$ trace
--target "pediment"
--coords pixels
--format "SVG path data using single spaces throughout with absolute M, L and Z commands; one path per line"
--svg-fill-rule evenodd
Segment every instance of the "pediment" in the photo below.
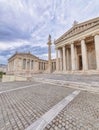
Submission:
M 73 24 L 75 25 L 65 33 L 59 38 L 55 41 L 55 44 L 60 41 L 67 38 L 71 37 L 77 34 L 89 29 L 90 28 L 95 27 L 93 26 L 99 25 L 99 17 L 91 20 L 89 20 L 88 21 L 81 23 L 77 24 Z
M 12 60 L 17 57 L 23 57 L 24 58 L 25 57 L 35 59 L 40 59 L 34 55 L 30 53 L 15 53 L 15 54 L 8 59 L 8 60 Z

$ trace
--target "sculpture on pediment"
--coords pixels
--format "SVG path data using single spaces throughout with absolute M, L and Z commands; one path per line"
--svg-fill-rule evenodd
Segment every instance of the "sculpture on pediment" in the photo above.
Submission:
M 78 24 L 78 21 L 74 20 L 73 25 L 74 26 Z

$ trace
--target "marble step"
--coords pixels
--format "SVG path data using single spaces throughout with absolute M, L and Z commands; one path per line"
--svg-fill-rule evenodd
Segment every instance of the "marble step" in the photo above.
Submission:
M 92 92 L 99 93 L 99 84 L 97 82 L 87 83 L 80 82 L 68 81 L 58 80 L 50 79 L 40 78 L 34 77 L 31 79 L 38 82 L 42 82 L 51 84 L 55 84 L 62 87 L 66 87 L 73 88 L 77 89 L 84 90 Z

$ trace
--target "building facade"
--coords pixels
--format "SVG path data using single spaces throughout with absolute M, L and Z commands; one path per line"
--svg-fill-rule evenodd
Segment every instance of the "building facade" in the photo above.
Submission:
M 35 56 L 30 53 L 18 53 L 14 54 L 11 58 L 8 59 L 8 69 L 7 74 L 14 74 L 23 75 L 27 75 L 25 76 L 31 75 L 35 73 L 40 73 L 46 71 L 48 66 L 48 61 L 40 59 L 39 58 Z
M 57 72 L 61 71 L 62 72 L 74 72 L 78 71 L 87 72 L 93 70 L 99 72 L 99 16 L 98 18 L 92 19 L 90 20 L 79 24 L 75 22 L 75 23 L 72 28 L 65 33 L 59 38 L 55 41 L 56 55 L 56 68 Z

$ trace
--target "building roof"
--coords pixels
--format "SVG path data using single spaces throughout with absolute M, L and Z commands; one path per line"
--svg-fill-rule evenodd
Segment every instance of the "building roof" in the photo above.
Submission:
M 17 56 L 30 57 L 34 58 L 35 59 L 40 59 L 38 57 L 30 53 L 31 52 L 25 53 L 19 53 L 17 52 L 9 58 L 8 61 L 16 57 Z
M 79 23 L 74 24 L 72 28 L 71 28 L 60 37 L 56 40 L 55 41 L 54 43 L 56 44 L 64 40 L 76 35 L 77 34 L 78 34 L 91 28 L 97 25 L 99 25 L 99 17 L 92 19 L 84 22 L 82 23 L 81 23 L 77 24 Z

